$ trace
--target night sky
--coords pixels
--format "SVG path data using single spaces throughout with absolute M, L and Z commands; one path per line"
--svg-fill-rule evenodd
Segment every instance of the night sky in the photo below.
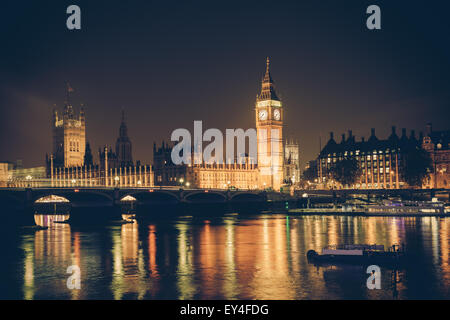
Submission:
M 203 120 L 203 128 L 249 128 L 255 126 L 254 104 L 265 69 L 266 56 L 271 58 L 271 73 L 285 108 L 285 136 L 299 140 L 302 164 L 316 157 L 319 150 L 319 136 L 324 146 L 332 130 L 339 141 L 341 134 L 351 129 L 358 139 L 369 136 L 370 128 L 374 127 L 379 138 L 387 137 L 392 126 L 423 131 L 427 122 L 432 122 L 435 129 L 449 129 L 450 87 L 450 29 L 449 8 L 445 1 L 355 1 L 243 1 L 74 1 L 2 1 L 0 22 L 0 160 L 23 160 L 25 166 L 44 165 L 45 154 L 52 149 L 51 113 L 54 103 L 62 110 L 65 97 L 65 81 L 74 88 L 73 103 L 76 108 L 82 102 L 86 106 L 87 138 L 95 152 L 104 144 L 114 145 L 119 132 L 121 109 L 125 110 L 135 160 L 151 163 L 153 141 L 169 140 L 171 132 L 177 128 L 193 129 L 193 120 Z M 382 30 L 371 31 L 366 28 L 366 7 L 372 4 L 380 5 L 382 15 Z M 82 28 L 79 32 L 66 29 L 66 9 L 72 3 L 81 7 Z

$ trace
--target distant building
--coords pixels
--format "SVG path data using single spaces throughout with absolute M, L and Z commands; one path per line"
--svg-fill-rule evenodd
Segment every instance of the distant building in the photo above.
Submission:
M 0 187 L 6 187 L 8 182 L 9 176 L 9 169 L 10 163 L 6 162 L 0 162 Z
M 304 184 L 307 183 L 311 185 L 311 184 L 319 182 L 318 181 L 318 166 L 317 168 L 318 161 L 316 160 L 310 160 L 305 166 L 304 170 L 302 174 L 302 180 Z
M 256 164 L 247 158 L 244 164 L 210 164 L 203 163 L 196 165 L 177 165 L 173 164 L 171 157 L 172 146 L 163 142 L 161 147 L 157 148 L 154 144 L 153 153 L 153 157 L 154 184 L 157 186 L 178 186 L 193 187 L 211 189 L 225 189 L 229 188 L 246 189 L 258 189 L 258 179 L 259 175 Z M 192 161 L 195 156 L 192 152 Z
M 406 129 L 402 129 L 402 133 L 401 138 L 397 136 L 395 127 L 392 127 L 392 134 L 385 140 L 379 140 L 375 134 L 375 129 L 371 128 L 371 135 L 366 142 L 364 138 L 360 141 L 356 141 L 350 129 L 347 139 L 343 133 L 341 142 L 337 143 L 334 139 L 333 133 L 330 133 L 330 139 L 320 153 L 318 159 L 318 177 L 319 187 L 326 188 L 337 188 L 342 187 L 337 182 L 332 179 L 330 170 L 335 163 L 345 158 L 356 159 L 361 170 L 361 174 L 354 185 L 348 187 L 352 188 L 363 189 L 401 188 L 407 185 L 402 179 L 400 174 L 404 159 L 404 154 L 408 147 L 415 145 L 420 145 L 413 130 L 408 138 L 406 134 Z
M 128 131 L 127 126 L 125 120 L 125 115 L 123 110 L 122 112 L 122 117 L 120 126 L 119 131 L 119 136 L 116 141 L 115 152 L 113 151 L 111 147 L 107 148 L 99 149 L 99 156 L 101 168 L 105 170 L 105 164 L 107 163 L 108 168 L 121 168 L 134 166 L 132 154 L 132 145 L 131 141 L 128 136 Z M 107 154 L 105 154 L 105 150 L 107 150 Z
M 426 133 L 423 138 L 422 146 L 430 155 L 433 166 L 433 171 L 426 180 L 424 184 L 424 188 L 450 188 L 450 130 L 444 131 L 433 131 L 431 124 L 427 124 Z
M 70 103 L 69 94 L 74 91 L 68 85 L 67 99 L 62 118 L 55 109 L 53 115 L 53 154 L 46 157 L 47 167 L 44 174 L 45 179 L 39 178 L 41 172 L 27 173 L 28 181 L 22 177 L 18 180 L 13 181 L 13 185 L 18 186 L 28 185 L 35 186 L 45 185 L 63 187 L 88 187 L 95 186 L 124 187 L 146 187 L 153 186 L 153 173 L 150 165 L 141 165 L 139 161 L 135 165 L 133 161 L 131 140 L 129 138 L 124 112 L 122 112 L 122 118 L 115 152 L 110 148 L 99 149 L 99 164 L 94 159 L 90 145 L 86 140 L 86 127 L 85 114 L 82 106 L 77 117 Z
M 190 179 L 192 181 L 191 175 L 188 172 L 188 166 L 184 165 L 174 165 L 171 158 L 172 146 L 162 142 L 161 147 L 157 147 L 154 142 L 153 149 L 153 163 L 154 181 L 155 185 L 160 186 L 164 185 L 169 186 L 183 185 L 186 180 L 187 183 Z
M 5 187 L 11 186 L 16 186 L 25 187 L 29 185 L 33 185 L 38 184 L 47 183 L 46 166 L 33 167 L 29 168 L 23 168 L 21 160 L 17 160 L 16 163 L 8 161 L 0 163 L 0 186 Z
M 92 153 L 89 142 L 86 142 L 86 146 L 84 158 L 84 166 L 88 166 L 86 167 L 92 166 L 94 165 L 94 161 Z
M 290 184 L 297 184 L 300 180 L 300 172 L 299 151 L 299 147 L 298 143 L 291 139 L 285 141 L 284 148 L 284 177 L 285 183 Z

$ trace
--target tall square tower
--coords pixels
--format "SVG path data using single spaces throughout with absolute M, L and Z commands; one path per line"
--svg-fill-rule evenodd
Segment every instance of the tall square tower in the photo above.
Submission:
M 78 117 L 75 113 L 72 106 L 69 101 L 69 93 L 73 90 L 68 86 L 67 100 L 65 104 L 62 116 L 58 114 L 58 110 L 53 110 L 52 128 L 53 132 L 53 145 L 54 167 L 70 167 L 83 166 L 86 144 L 86 130 L 85 113 L 82 105 Z
M 275 91 L 274 83 L 271 77 L 269 68 L 270 64 L 269 58 L 267 58 L 266 71 L 265 75 L 262 81 L 261 93 L 257 96 L 255 109 L 257 138 L 257 147 L 259 178 L 260 188 L 271 188 L 276 191 L 280 190 L 283 180 L 283 166 L 284 162 L 283 155 L 283 111 L 282 104 Z

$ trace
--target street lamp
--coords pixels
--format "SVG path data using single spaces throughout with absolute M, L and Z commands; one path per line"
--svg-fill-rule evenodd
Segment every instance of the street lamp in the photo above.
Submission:
M 141 180 L 138 180 L 137 182 L 138 186 L 141 186 L 142 183 Z
M 120 179 L 118 176 L 115 176 L 114 179 L 116 187 L 117 187 L 118 184 Z
M 186 182 L 186 187 L 189 187 L 190 185 L 190 183 L 188 182 Z

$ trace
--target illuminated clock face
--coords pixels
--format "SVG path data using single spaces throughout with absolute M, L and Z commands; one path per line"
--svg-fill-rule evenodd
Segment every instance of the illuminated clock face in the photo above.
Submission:
M 259 119 L 262 120 L 266 120 L 267 118 L 268 113 L 267 112 L 266 110 L 262 110 L 260 111 L 259 112 Z
M 280 114 L 280 110 L 276 109 L 275 111 L 274 109 L 274 119 L 276 120 L 280 120 L 281 115 Z

